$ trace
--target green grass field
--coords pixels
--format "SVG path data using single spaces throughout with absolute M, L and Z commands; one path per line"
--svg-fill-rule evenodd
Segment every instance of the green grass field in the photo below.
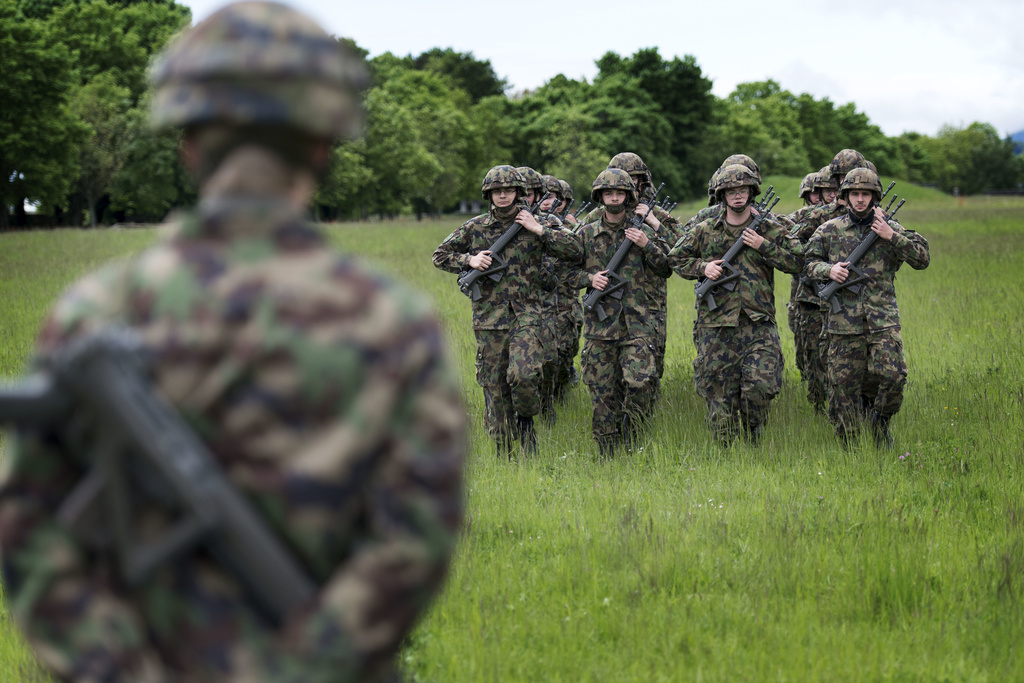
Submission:
M 642 452 L 600 461 L 590 437 L 590 402 L 584 386 L 575 388 L 554 427 L 539 425 L 539 455 L 514 464 L 497 461 L 481 426 L 482 396 L 473 379 L 474 346 L 468 301 L 455 287 L 454 276 L 433 269 L 428 256 L 459 220 L 329 226 L 331 241 L 415 286 L 437 302 L 473 422 L 473 451 L 468 465 L 466 526 L 447 587 L 401 653 L 406 673 L 420 681 L 1024 681 L 1024 325 L 1024 199 L 968 198 L 963 205 L 932 191 L 900 184 L 909 200 L 898 218 L 930 240 L 932 263 L 926 271 L 901 270 L 897 285 L 910 378 L 903 409 L 893 422 L 897 449 L 878 452 L 868 439 L 845 451 L 803 398 L 784 312 L 789 276 L 777 277 L 777 303 L 787 365 L 783 393 L 775 403 L 762 446 L 718 449 L 704 426 L 704 407 L 693 390 L 692 282 L 670 279 L 669 346 L 663 396 Z M 157 238 L 154 230 L 50 231 L 0 236 L 0 377 L 19 373 L 44 310 L 65 284 L 102 261 L 140 249 Z M 41 680 L 14 626 L 0 613 L 0 670 Z M 796 196 L 797 179 L 769 178 L 786 197 Z M 676 211 L 684 220 L 700 207 L 693 203 Z M 798 205 L 790 199 L 777 208 L 788 212 Z

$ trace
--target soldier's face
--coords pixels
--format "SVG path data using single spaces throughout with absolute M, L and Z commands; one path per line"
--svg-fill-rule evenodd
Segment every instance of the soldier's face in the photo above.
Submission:
M 507 188 L 499 188 L 491 191 L 491 200 L 494 205 L 499 208 L 504 208 L 509 206 L 515 201 L 516 189 L 508 186 Z
M 813 190 L 809 193 L 808 197 L 810 204 L 815 205 L 821 203 L 821 196 L 819 192 L 815 190 Z
M 602 203 L 607 206 L 618 206 L 624 204 L 627 194 L 625 190 L 617 189 L 606 189 L 602 191 Z
M 836 190 L 829 188 L 823 188 L 821 191 L 822 202 L 827 203 L 832 203 L 835 199 L 837 194 Z
M 557 196 L 553 194 L 543 201 L 540 206 L 541 210 L 546 212 L 550 211 L 555 201 L 558 199 Z
M 532 206 L 535 202 L 537 198 L 536 194 L 536 190 L 531 188 L 526 191 L 524 197 L 528 205 Z
M 853 189 L 848 192 L 848 202 L 855 213 L 862 214 L 867 211 L 870 207 L 873 200 L 873 195 L 871 191 L 858 189 Z
M 742 187 L 727 189 L 724 194 L 727 205 L 738 209 L 744 207 L 748 202 L 750 189 L 747 185 Z

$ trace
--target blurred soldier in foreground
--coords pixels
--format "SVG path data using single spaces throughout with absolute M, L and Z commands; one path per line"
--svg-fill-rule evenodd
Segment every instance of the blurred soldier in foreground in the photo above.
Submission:
M 482 181 L 481 194 L 490 205 L 488 213 L 470 219 L 447 237 L 431 256 L 434 266 L 447 272 L 460 273 L 460 281 L 474 269 L 480 274 L 491 272 L 494 277 L 484 275 L 475 281 L 476 291 L 472 297 L 473 327 L 477 342 L 476 377 L 484 392 L 486 429 L 496 444 L 499 457 L 513 457 L 513 441 L 518 438 L 524 453 L 536 453 L 537 443 L 534 421 L 542 406 L 541 388 L 547 294 L 540 285 L 544 254 L 573 261 L 579 260 L 580 248 L 571 232 L 563 229 L 555 217 L 538 219 L 529 209 L 525 199 L 526 181 L 515 167 L 500 164 L 489 170 Z M 515 234 L 498 255 L 491 248 L 502 238 L 514 230 Z M 492 272 L 501 263 L 502 269 Z
M 118 682 L 394 681 L 394 655 L 443 582 L 461 519 L 461 474 L 466 442 L 464 410 L 445 356 L 438 321 L 420 296 L 330 251 L 323 236 L 302 218 L 335 136 L 358 131 L 364 67 L 310 19 L 279 4 L 252 2 L 227 6 L 176 40 L 154 69 L 153 125 L 184 127 L 183 159 L 200 181 L 200 206 L 170 226 L 163 242 L 124 262 L 107 267 L 73 285 L 44 322 L 34 363 L 41 371 L 71 343 L 114 324 L 137 334 L 152 361 L 153 390 L 198 434 L 227 478 L 318 587 L 309 598 L 274 625 L 254 606 L 234 576 L 203 549 L 190 549 L 135 586 L 126 581 L 112 549 L 88 547 L 53 515 L 84 475 L 82 453 L 104 446 L 90 409 L 74 414 L 75 441 L 49 428 L 23 429 L 5 466 L 0 493 L 0 542 L 8 603 L 41 662 L 60 680 Z M 172 513 L 139 493 L 130 520 L 140 545 L 168 527 Z
M 883 189 L 876 173 L 867 168 L 856 168 L 846 174 L 839 193 L 847 208 L 847 213 L 822 225 L 812 236 L 805 250 L 805 272 L 814 281 L 844 283 L 851 275 L 849 257 L 869 233 L 874 232 L 878 238 L 856 265 L 868 278 L 858 283 L 860 289 L 842 289 L 836 294 L 840 309 L 825 308 L 828 342 L 828 411 L 837 433 L 844 441 L 855 437 L 863 421 L 870 420 L 874 438 L 881 448 L 894 445 L 888 423 L 901 407 L 907 374 L 895 288 L 895 274 L 904 262 L 919 271 L 930 264 L 928 244 L 924 237 L 893 220 L 885 221 L 885 213 L 878 205 Z

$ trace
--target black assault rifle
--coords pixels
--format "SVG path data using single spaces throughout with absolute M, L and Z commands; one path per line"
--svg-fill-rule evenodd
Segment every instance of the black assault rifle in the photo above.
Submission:
M 592 206 L 592 202 L 588 200 L 580 204 L 580 205 L 574 213 L 574 217 L 578 218 L 588 212 L 591 206 Z
M 623 240 L 608 263 L 606 268 L 608 277 L 610 281 L 604 290 L 590 289 L 583 299 L 583 306 L 586 311 L 596 310 L 599 321 L 605 321 L 609 316 L 601 301 L 607 296 L 611 296 L 618 300 L 622 299 L 627 280 L 618 274 L 618 270 L 624 261 L 634 243 L 627 238 Z M 658 188 L 651 200 L 644 202 L 648 208 L 644 215 L 633 214 L 629 219 L 626 227 L 639 228 L 653 209 L 656 197 L 664 186 L 663 182 Z
M 0 424 L 10 422 L 28 429 L 48 427 L 59 433 L 73 455 L 84 455 L 87 473 L 58 508 L 56 517 L 88 547 L 113 550 L 121 579 L 130 587 L 144 583 L 160 568 L 201 546 L 240 583 L 258 610 L 274 625 L 280 625 L 288 613 L 310 599 L 319 589 L 257 511 L 224 475 L 213 456 L 171 407 L 161 400 L 144 378 L 144 364 L 139 342 L 125 330 L 109 330 L 74 341 L 56 357 L 49 373 L 30 376 L 19 385 L 0 389 Z M 142 543 L 133 532 L 133 499 L 156 503 L 176 517 L 174 524 L 157 539 Z M 101 440 L 91 452 L 75 454 L 76 435 L 69 426 L 82 413 L 96 417 L 96 432 Z
M 488 248 L 492 261 L 492 265 L 484 271 L 473 268 L 463 271 L 460 275 L 457 282 L 459 289 L 474 301 L 478 301 L 483 297 L 478 280 L 482 277 L 487 277 L 495 282 L 499 282 L 508 268 L 508 263 L 499 255 L 517 235 L 523 227 L 520 223 L 515 222 Z M 530 214 L 535 214 L 541 205 L 552 193 L 548 192 L 529 208 Z
M 713 290 L 720 286 L 731 292 L 735 290 L 736 282 L 741 275 L 739 270 L 732 265 L 732 261 L 745 246 L 741 234 L 731 246 L 724 256 L 721 266 L 725 272 L 716 280 L 705 277 L 700 279 L 695 286 L 695 291 L 698 302 L 703 300 L 707 303 L 709 310 L 713 311 L 719 307 L 713 296 Z M 763 220 L 770 215 L 771 211 L 781 198 L 776 196 L 770 206 L 766 206 L 768 200 L 773 194 L 773 189 L 770 185 L 764 201 L 754 206 L 758 213 L 747 227 L 756 232 Z
M 867 275 L 856 265 L 871 247 L 879 237 L 871 228 L 860 243 L 848 257 L 839 262 L 849 262 L 848 270 L 851 272 L 846 281 L 840 283 L 830 279 L 827 283 L 820 283 L 817 288 L 817 295 L 824 301 L 829 302 L 832 313 L 839 313 L 841 309 L 837 294 L 840 289 L 849 289 L 856 294 L 860 291 L 860 283 L 868 279 Z M 894 195 L 885 209 L 885 222 L 891 220 L 906 201 L 902 198 L 890 214 L 889 209 L 899 195 Z M 890 189 L 895 183 L 890 184 Z

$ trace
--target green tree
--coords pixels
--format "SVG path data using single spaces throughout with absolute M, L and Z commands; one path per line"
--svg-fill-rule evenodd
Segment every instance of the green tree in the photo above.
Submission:
M 130 107 L 130 92 L 128 88 L 118 85 L 116 75 L 106 71 L 96 76 L 88 83 L 76 90 L 71 101 L 71 110 L 79 120 L 89 127 L 88 141 L 79 150 L 79 174 L 78 187 L 84 199 L 91 228 L 97 224 L 96 206 L 101 197 L 109 192 L 125 161 L 127 153 L 128 111 Z M 78 217 L 72 216 L 76 226 Z
M 669 125 L 668 135 L 660 140 L 658 149 L 668 153 L 657 160 L 658 166 L 649 165 L 656 176 L 666 181 L 671 192 L 684 196 L 696 196 L 704 192 L 706 180 L 698 167 L 702 144 L 711 118 L 714 98 L 711 94 L 712 81 L 704 76 L 694 57 L 690 55 L 665 61 L 656 48 L 644 48 L 626 59 L 610 51 L 595 62 L 600 70 L 595 85 L 612 76 L 622 75 L 637 79 L 638 88 L 647 94 L 658 107 L 660 115 Z M 664 169 L 660 163 L 668 163 Z
M 78 147 L 86 132 L 85 127 L 76 121 L 67 104 L 76 80 L 71 53 L 48 25 L 39 20 L 25 17 L 18 9 L 15 0 L 0 0 L 0 100 L 0 229 L 8 226 L 8 207 L 13 207 L 16 214 L 23 213 L 24 200 L 49 206 L 59 203 L 76 177 Z
M 956 187 L 961 194 L 970 195 L 989 189 L 1014 189 L 1021 181 L 1019 164 L 1013 152 L 1013 144 L 1010 138 L 1000 139 L 994 127 L 989 124 L 975 122 L 963 129 L 948 125 L 942 127 L 935 138 L 920 141 L 932 159 L 935 179 L 943 191 L 952 192 Z
M 333 148 L 328 168 L 319 184 L 313 203 L 317 211 L 317 218 L 323 220 L 335 220 L 342 217 L 362 216 L 362 211 L 364 207 L 363 194 L 371 185 L 374 179 L 372 170 L 366 162 L 366 141 L 361 139 L 356 141 L 343 141 Z
M 450 48 L 434 48 L 421 54 L 412 61 L 416 69 L 430 71 L 449 78 L 453 86 L 462 90 L 476 103 L 485 97 L 502 95 L 508 87 L 507 81 L 498 77 L 489 60 L 478 60 L 470 53 L 457 52 Z

